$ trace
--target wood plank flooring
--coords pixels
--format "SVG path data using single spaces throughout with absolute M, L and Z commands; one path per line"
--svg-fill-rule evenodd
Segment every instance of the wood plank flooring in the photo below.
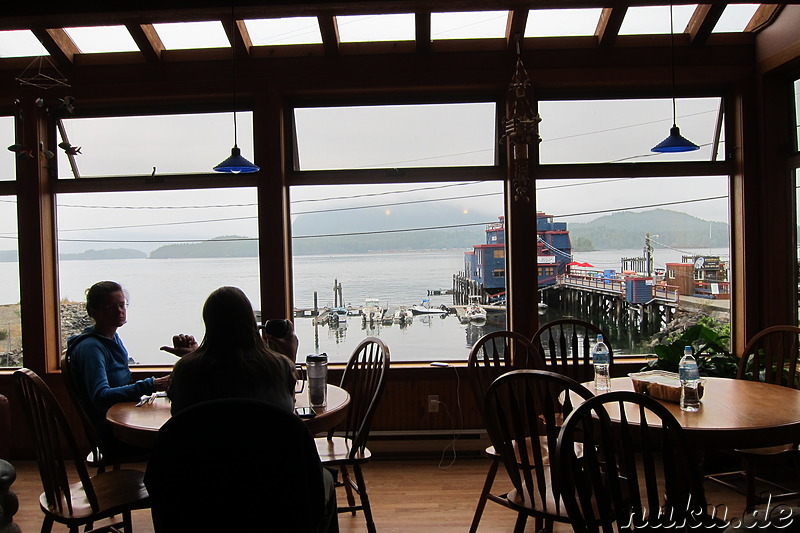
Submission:
M 449 468 L 439 468 L 438 459 L 373 460 L 364 469 L 378 531 L 389 533 L 417 531 L 442 533 L 467 532 L 489 463 L 487 459 L 459 459 Z M 24 533 L 40 531 L 42 516 L 38 503 L 41 486 L 37 467 L 34 461 L 16 461 L 17 479 L 12 487 L 20 499 L 20 509 L 14 519 Z M 490 501 L 486 507 L 479 532 L 501 532 L 514 530 L 515 513 Z M 727 504 L 730 513 L 741 515 L 743 497 L 714 483 L 707 482 L 707 498 L 711 504 Z M 360 512 L 354 516 L 347 514 L 339 515 L 340 530 L 345 533 L 366 532 L 363 516 Z M 137 533 L 148 533 L 153 531 L 149 510 L 134 513 L 134 528 Z M 509 488 L 509 482 L 501 468 L 496 485 L 500 488 Z M 557 525 L 556 532 L 572 531 L 568 525 Z M 533 519 L 529 521 L 526 531 L 534 532 Z M 66 531 L 64 527 L 55 526 L 54 532 Z M 340 502 L 345 498 L 342 492 Z

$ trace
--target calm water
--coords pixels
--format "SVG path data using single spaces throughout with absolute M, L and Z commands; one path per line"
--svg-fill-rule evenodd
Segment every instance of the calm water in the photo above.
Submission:
M 221 285 L 234 285 L 243 289 L 257 307 L 259 299 L 258 262 L 256 258 L 208 259 L 65 261 L 60 263 L 61 297 L 82 302 L 85 289 L 97 280 L 116 279 L 130 292 L 129 322 L 119 332 L 131 355 L 142 364 L 174 362 L 174 357 L 158 350 L 161 345 L 169 343 L 172 335 L 181 332 L 202 336 L 201 308 L 207 295 Z M 332 304 L 334 279 L 341 283 L 344 300 L 347 304 L 363 305 L 366 298 L 379 298 L 383 306 L 411 305 L 429 297 L 433 306 L 452 303 L 450 296 L 427 296 L 428 289 L 450 288 L 453 274 L 463 269 L 463 252 L 458 251 L 415 252 L 296 257 L 294 264 L 295 288 L 295 308 L 312 307 L 315 290 L 320 307 Z M 379 336 L 388 344 L 393 361 L 446 360 L 464 360 L 472 344 L 483 334 L 506 327 L 503 314 L 481 326 L 460 324 L 455 316 L 415 316 L 413 322 L 404 327 L 398 325 L 365 327 L 359 317 L 349 317 L 345 327 L 332 329 L 327 326 L 315 326 L 310 318 L 295 319 L 300 346 L 299 357 L 312 353 L 327 352 L 331 361 L 345 361 L 359 341 L 369 335 Z M 641 256 L 641 249 L 576 253 L 575 260 L 592 263 L 597 268 L 620 268 L 619 257 Z M 0 287 L 0 303 L 17 303 L 19 299 L 17 283 L 3 283 Z M 662 249 L 654 251 L 657 266 L 680 260 L 681 252 Z M 5 280 L 17 280 L 16 263 L 0 263 L 0 276 Z M 728 251 L 703 249 L 695 252 L 706 254 L 721 254 L 726 261 Z M 548 321 L 559 317 L 555 310 L 548 310 L 541 320 Z

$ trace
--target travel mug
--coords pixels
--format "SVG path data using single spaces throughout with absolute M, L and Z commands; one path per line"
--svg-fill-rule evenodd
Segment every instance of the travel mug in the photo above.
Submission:
M 306 359 L 306 368 L 308 383 L 309 402 L 313 407 L 326 406 L 327 378 L 327 353 L 322 354 L 308 355 Z

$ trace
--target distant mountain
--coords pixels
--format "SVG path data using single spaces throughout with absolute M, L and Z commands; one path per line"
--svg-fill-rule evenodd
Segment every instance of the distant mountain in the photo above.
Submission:
M 568 227 L 575 251 L 585 251 L 587 246 L 591 249 L 624 249 L 643 247 L 646 233 L 650 233 L 653 238 L 666 246 L 690 248 L 724 247 L 729 245 L 729 227 L 726 223 L 703 220 L 687 214 L 663 209 L 637 212 L 627 211 L 604 216 L 587 223 L 569 223 Z
M 302 214 L 298 216 L 292 226 L 293 240 L 293 252 L 298 255 L 334 253 L 364 253 L 372 251 L 420 250 L 431 249 L 467 249 L 485 240 L 485 223 L 497 220 L 498 213 L 470 211 L 466 212 L 457 204 L 432 207 L 428 204 L 411 204 L 388 207 L 378 207 L 344 211 Z M 415 228 L 442 228 L 414 231 L 402 231 Z M 473 226 L 459 227 L 467 224 L 477 224 Z M 337 234 L 342 236 L 316 236 Z
M 146 258 L 147 254 L 139 250 L 126 248 L 124 249 L 108 249 L 96 250 L 92 249 L 79 253 L 60 254 L 59 257 L 62 260 L 94 260 L 117 259 L 135 259 Z
M 151 259 L 184 258 L 225 257 L 257 257 L 258 247 L 257 241 L 253 238 L 235 235 L 216 237 L 210 240 L 197 243 L 188 243 L 174 244 L 162 246 L 152 251 L 149 257 Z
M 342 211 L 299 215 L 293 225 L 293 253 L 297 255 L 343 253 L 364 253 L 384 251 L 458 249 L 467 250 L 485 241 L 485 223 L 497 220 L 496 214 L 469 213 L 438 207 L 434 209 L 417 205 L 392 207 L 390 212 L 381 207 L 357 210 L 345 215 Z M 643 212 L 622 212 L 604 216 L 587 223 L 567 223 L 574 251 L 586 251 L 596 249 L 629 249 L 643 246 L 646 233 L 650 233 L 655 240 L 667 246 L 691 248 L 702 247 L 723 247 L 728 245 L 728 224 L 708 221 L 679 212 L 657 209 Z M 256 257 L 258 252 L 257 240 L 248 237 L 231 235 L 217 237 L 200 243 L 167 245 L 159 247 L 150 254 L 151 259 L 214 257 Z M 443 229 L 402 230 L 417 228 L 434 228 L 439 226 Z M 473 226 L 459 227 L 466 224 L 477 224 Z

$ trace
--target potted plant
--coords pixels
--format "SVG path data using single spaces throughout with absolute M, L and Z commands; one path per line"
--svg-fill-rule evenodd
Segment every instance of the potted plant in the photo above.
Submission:
M 730 338 L 725 331 L 715 331 L 707 323 L 700 322 L 689 327 L 678 336 L 673 338 L 667 343 L 656 345 L 654 349 L 657 358 L 650 361 L 642 370 L 663 370 L 677 373 L 680 360 L 683 355 L 684 347 L 691 346 L 695 356 L 701 376 L 722 377 L 732 378 L 736 376 L 738 365 L 738 358 L 730 352 L 728 347 Z

